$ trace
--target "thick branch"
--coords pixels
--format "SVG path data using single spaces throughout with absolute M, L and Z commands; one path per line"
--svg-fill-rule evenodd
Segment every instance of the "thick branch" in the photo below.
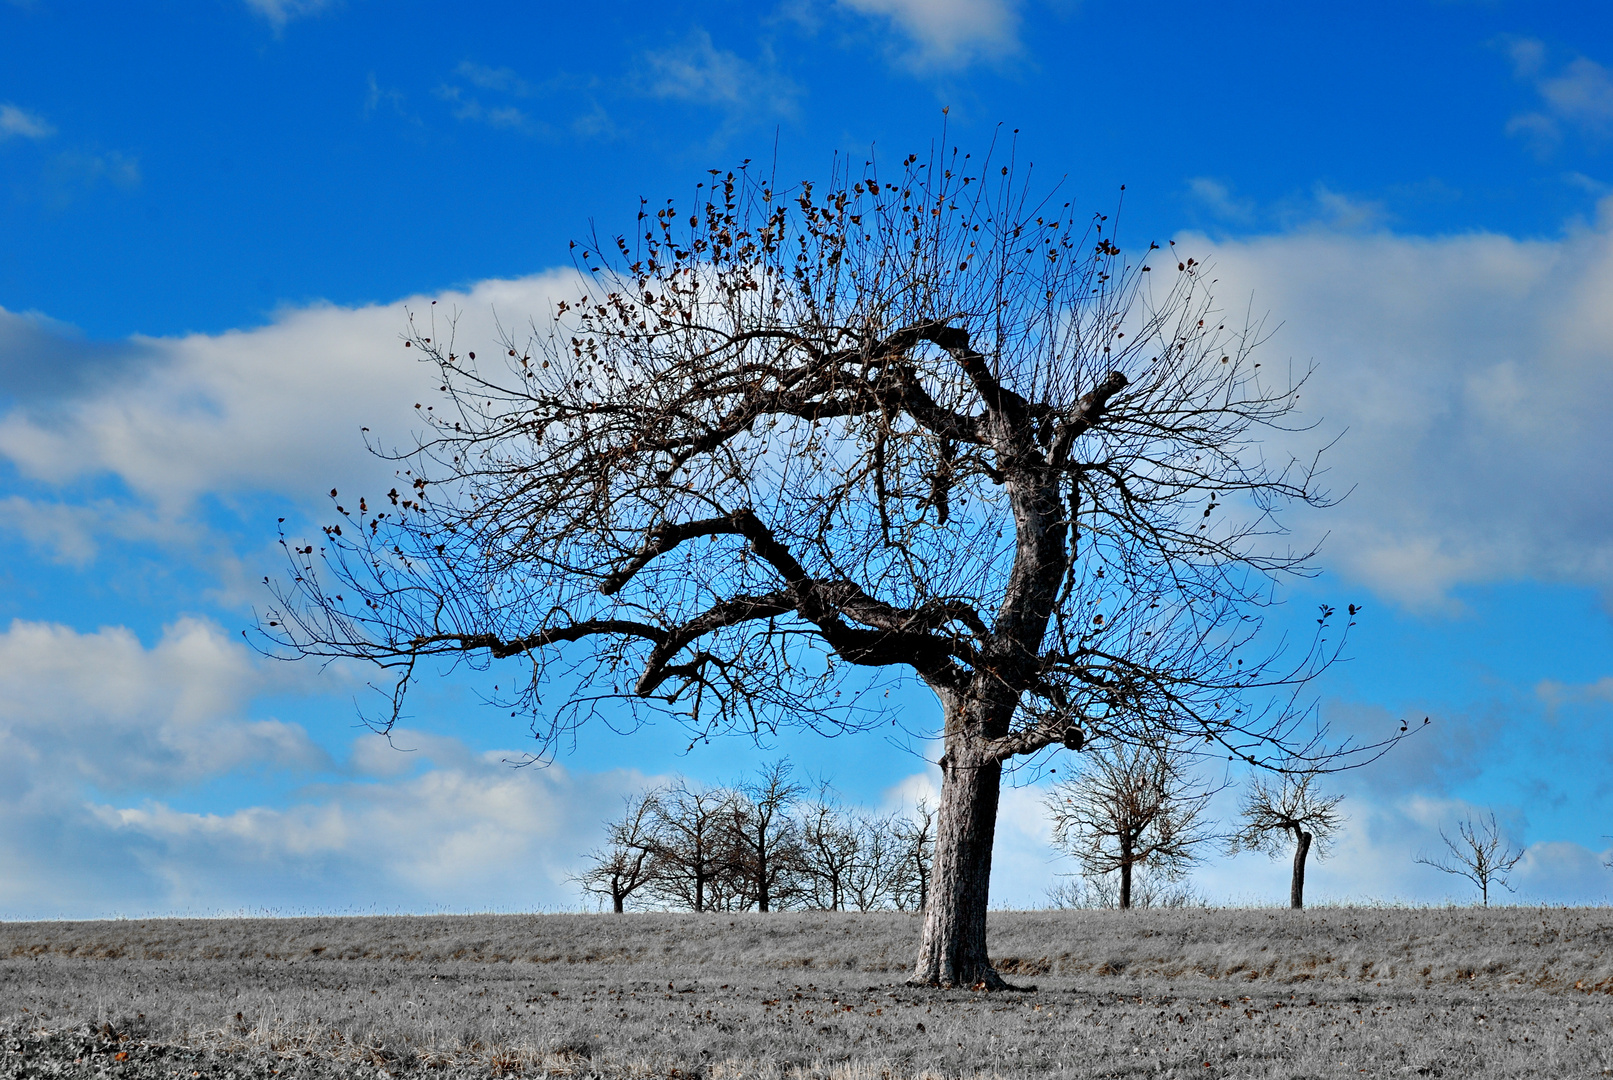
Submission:
M 1114 370 L 1099 385 L 1080 399 L 1071 415 L 1058 426 L 1048 457 L 1048 462 L 1056 467 L 1064 464 L 1075 439 L 1088 430 L 1100 419 L 1110 399 L 1128 385 L 1126 375 Z

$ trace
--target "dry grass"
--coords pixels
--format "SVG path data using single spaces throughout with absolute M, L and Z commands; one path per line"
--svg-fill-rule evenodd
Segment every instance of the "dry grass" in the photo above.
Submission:
M 1012 978 L 1037 990 L 994 995 L 910 990 L 901 981 L 917 944 L 917 918 L 899 914 L 581 915 L 202 920 L 0 924 L 0 1021 L 18 1046 L 0 1065 L 49 1052 L 26 1031 L 81 1032 L 80 1068 L 131 1069 L 144 1057 L 189 1048 L 215 1064 L 185 1070 L 291 1075 L 365 1072 L 583 1077 L 828 1078 L 1187 1076 L 1277 1078 L 1339 1076 L 1557 1077 L 1613 1072 L 1613 912 L 1601 909 L 1381 909 L 1003 912 L 992 915 L 992 950 Z

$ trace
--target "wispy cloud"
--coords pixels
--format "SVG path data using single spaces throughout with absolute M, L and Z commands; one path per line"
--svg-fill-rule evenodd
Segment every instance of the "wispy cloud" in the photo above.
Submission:
M 266 20 L 278 31 L 284 28 L 287 23 L 295 19 L 315 14 L 333 5 L 331 0 L 244 0 L 247 6 Z
M 1227 184 L 1209 177 L 1195 177 L 1188 180 L 1188 192 L 1191 198 L 1217 218 L 1235 224 L 1248 224 L 1256 219 L 1256 206 L 1252 200 L 1236 198 Z
M 399 116 L 418 124 L 420 120 L 409 115 L 405 108 L 406 96 L 402 91 L 392 87 L 383 87 L 379 82 L 375 73 L 370 71 L 367 76 L 367 91 L 365 96 L 364 115 L 368 118 L 384 107 Z
M 492 67 L 466 60 L 460 63 L 456 69 L 458 75 L 477 87 L 517 97 L 531 97 L 534 92 L 533 87 L 515 72 L 507 67 Z
M 524 110 L 512 105 L 487 105 L 458 86 L 445 84 L 436 89 L 436 95 L 451 106 L 454 119 L 484 124 L 490 127 L 530 134 L 537 134 L 542 129 Z
M 775 68 L 766 53 L 759 63 L 748 61 L 733 52 L 716 47 L 709 33 L 700 29 L 674 47 L 648 53 L 643 57 L 642 84 L 646 93 L 653 97 L 712 107 L 725 112 L 733 124 L 748 119 L 794 115 L 801 88 Z
M 1276 226 L 1290 230 L 1321 228 L 1337 231 L 1357 231 L 1384 226 L 1390 216 L 1383 202 L 1339 192 L 1321 182 L 1314 183 L 1308 192 L 1288 196 L 1264 207 L 1252 199 L 1236 195 L 1228 184 L 1210 177 L 1195 177 L 1187 181 L 1188 198 L 1219 224 L 1246 227 L 1261 225 Z
M 18 138 L 39 140 L 47 138 L 55 133 L 55 128 L 37 114 L 10 103 L 2 103 L 0 107 L 0 141 Z
M 839 8 L 886 22 L 914 46 L 902 56 L 911 66 L 930 67 L 942 64 L 954 65 L 982 59 L 997 59 L 1020 50 L 1019 32 L 1020 18 L 1018 0 L 835 0 Z
M 550 134 L 550 125 L 533 117 L 527 110 L 508 101 L 487 103 L 475 91 L 500 96 L 507 99 L 529 99 L 540 96 L 540 90 L 510 68 L 490 66 L 467 60 L 460 63 L 454 70 L 455 81 L 445 82 L 434 91 L 437 97 L 451 106 L 453 117 L 458 120 L 531 135 Z
M 1561 140 L 1565 126 L 1597 138 L 1613 136 L 1613 70 L 1583 56 L 1574 58 L 1554 70 L 1551 65 L 1549 51 L 1543 42 L 1533 39 L 1509 39 L 1504 44 L 1516 76 L 1532 84 L 1540 97 L 1543 108 L 1512 116 L 1506 127 L 1507 133 L 1527 140 L 1540 154 L 1548 153 Z
M 58 156 L 47 172 L 47 178 L 63 196 L 75 188 L 92 189 L 106 182 L 118 188 L 131 189 L 139 186 L 143 178 L 138 158 L 115 151 L 96 153 L 72 151 Z

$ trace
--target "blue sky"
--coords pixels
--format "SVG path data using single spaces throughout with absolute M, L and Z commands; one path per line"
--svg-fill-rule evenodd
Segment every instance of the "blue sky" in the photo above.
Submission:
M 1461 885 L 1413 864 L 1464 811 L 1492 808 L 1528 853 L 1514 882 L 1528 902 L 1605 902 L 1613 818 L 1613 508 L 1613 439 L 1605 415 L 1613 371 L 1613 8 L 1582 3 L 1186 4 L 1125 5 L 1095 0 L 783 0 L 753 4 L 488 5 L 250 0 L 134 5 L 0 0 L 0 791 L 0 917 L 237 910 L 443 910 L 577 906 L 567 875 L 626 790 L 673 772 L 724 781 L 781 752 L 862 802 L 898 806 L 936 781 L 920 754 L 883 735 L 688 746 L 675 724 L 623 736 L 590 730 L 551 767 L 511 770 L 526 734 L 478 704 L 474 684 L 449 678 L 419 694 L 398 751 L 356 726 L 364 673 L 263 661 L 241 642 L 275 564 L 275 518 L 301 528 L 324 512 L 323 492 L 389 476 L 363 452 L 360 427 L 402 439 L 425 380 L 397 346 L 406 307 L 459 306 L 464 336 L 546 304 L 573 238 L 628 222 L 640 199 L 685 195 L 711 169 L 754 158 L 787 180 L 825 175 L 836 156 L 906 155 L 940 136 L 973 150 L 1017 132 L 1017 155 L 1079 203 L 1109 211 L 1126 185 L 1121 241 L 1177 240 L 1214 266 L 1227 307 L 1270 314 L 1270 362 L 1317 366 L 1305 406 L 1319 438 L 1343 433 L 1330 461 L 1342 505 L 1292 521 L 1300 537 L 1324 537 L 1320 577 L 1289 592 L 1296 621 L 1321 602 L 1365 604 L 1350 654 L 1316 689 L 1334 728 L 1371 734 L 1406 716 L 1434 722 L 1380 765 L 1338 779 L 1352 823 L 1310 885 L 1316 899 L 1465 900 Z M 1055 873 L 1036 787 L 1006 796 L 994 892 L 1003 903 L 1037 904 Z M 1283 867 L 1251 856 L 1208 862 L 1196 881 L 1220 901 L 1280 900 Z M 921 729 L 934 703 L 912 692 L 905 707 Z

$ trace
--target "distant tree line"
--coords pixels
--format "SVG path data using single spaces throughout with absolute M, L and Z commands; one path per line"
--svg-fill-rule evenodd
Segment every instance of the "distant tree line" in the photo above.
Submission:
M 827 783 L 810 790 L 793 779 L 789 762 L 780 761 L 731 786 L 700 787 L 683 778 L 627 797 L 622 815 L 608 824 L 607 844 L 591 853 L 576 882 L 619 912 L 639 908 L 723 911 L 925 909 L 929 899 L 937 817 L 924 801 L 908 814 L 882 814 L 845 806 Z M 1205 779 L 1193 769 L 1194 754 L 1180 740 L 1085 745 L 1074 770 L 1050 788 L 1046 801 L 1055 846 L 1075 861 L 1077 873 L 1060 876 L 1046 894 L 1052 906 L 1119 909 L 1198 906 L 1209 903 L 1186 879 L 1191 869 L 1213 848 L 1231 855 L 1246 851 L 1291 858 L 1290 907 L 1303 908 L 1307 860 L 1324 857 L 1345 822 L 1340 797 L 1321 791 L 1322 773 L 1301 767 L 1251 777 L 1241 795 L 1235 828 L 1223 834 L 1206 815 L 1211 798 L 1228 785 Z M 1487 906 L 1491 884 L 1504 886 L 1524 852 L 1508 845 L 1492 815 L 1460 822 L 1455 838 L 1440 830 L 1447 849 L 1442 858 L 1418 857 L 1417 862 L 1473 881 Z
M 616 913 L 636 908 L 682 909 L 691 911 L 860 910 L 923 911 L 929 900 L 936 815 L 923 801 L 909 814 L 879 814 L 843 806 L 827 783 L 810 790 L 794 780 L 790 763 L 780 760 L 735 785 L 706 787 L 681 779 L 628 796 L 621 816 L 608 823 L 607 843 L 587 856 L 585 869 L 574 879 L 587 892 L 609 902 Z

